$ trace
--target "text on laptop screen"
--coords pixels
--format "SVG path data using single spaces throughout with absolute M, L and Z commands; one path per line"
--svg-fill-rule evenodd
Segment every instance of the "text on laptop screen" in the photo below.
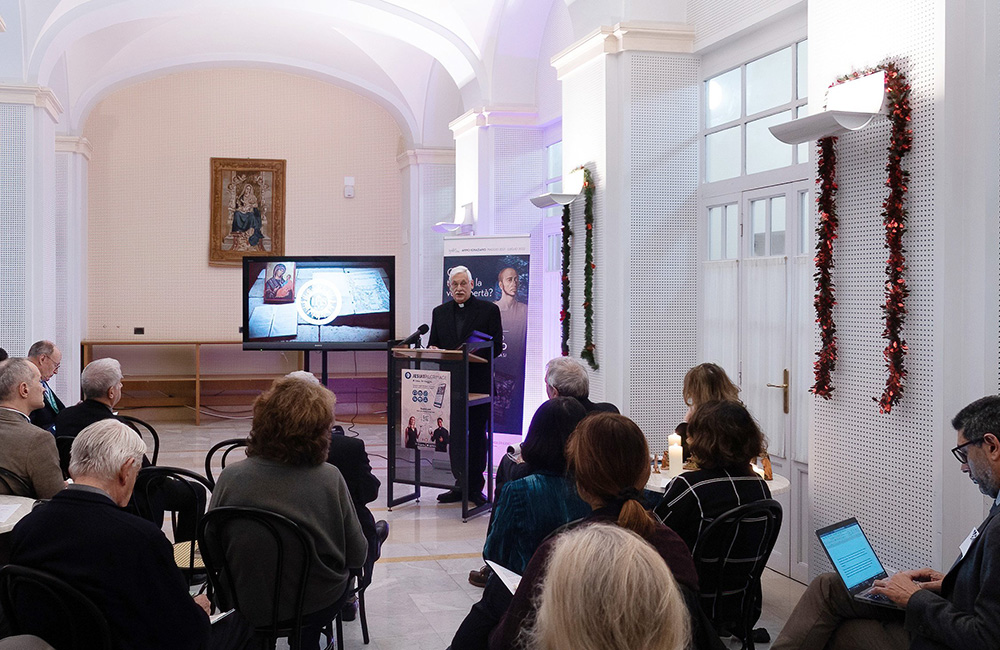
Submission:
M 845 526 L 832 530 L 822 535 L 822 540 L 827 551 L 836 567 L 838 572 L 849 590 L 859 584 L 882 574 L 884 570 L 871 546 L 857 522 L 853 522 Z

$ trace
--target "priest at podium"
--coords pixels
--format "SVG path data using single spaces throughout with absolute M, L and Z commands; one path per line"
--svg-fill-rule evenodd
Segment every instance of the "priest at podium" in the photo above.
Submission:
M 492 337 L 494 357 L 500 356 L 503 345 L 503 331 L 500 310 L 493 302 L 479 299 L 472 295 L 474 280 L 470 271 L 464 266 L 456 266 L 449 270 L 448 288 L 452 298 L 433 310 L 430 334 L 428 341 L 428 346 L 444 349 L 456 349 L 465 342 L 473 332 L 477 330 Z M 469 408 L 468 436 L 469 474 L 468 483 L 471 501 L 478 505 L 485 503 L 486 498 L 482 493 L 485 482 L 483 474 L 486 469 L 487 455 L 486 427 L 492 406 L 488 404 Z M 456 487 L 438 496 L 438 502 L 449 503 L 461 501 L 460 481 L 463 470 L 465 450 L 463 436 L 453 431 L 450 448 L 451 470 L 456 479 Z M 473 364 L 470 369 L 469 386 L 471 392 L 490 393 L 492 379 L 487 364 Z

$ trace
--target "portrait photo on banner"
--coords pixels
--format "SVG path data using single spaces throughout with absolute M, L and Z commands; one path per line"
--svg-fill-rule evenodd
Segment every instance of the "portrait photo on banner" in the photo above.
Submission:
M 494 302 L 500 310 L 503 330 L 503 352 L 495 359 L 494 378 L 495 393 L 493 405 L 494 427 L 495 432 L 518 434 L 522 433 L 524 401 L 524 383 L 527 335 L 530 254 L 485 254 L 444 256 L 444 301 L 450 298 L 447 287 L 448 270 L 459 265 L 465 265 L 473 275 L 473 296 L 482 300 Z
M 285 160 L 255 159 L 211 158 L 211 215 L 209 264 L 224 266 L 238 266 L 245 255 L 284 255 Z

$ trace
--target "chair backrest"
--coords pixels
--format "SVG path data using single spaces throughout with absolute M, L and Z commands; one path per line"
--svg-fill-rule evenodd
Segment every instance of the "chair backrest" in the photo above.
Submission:
M 729 630 L 746 635 L 752 634 L 752 626 L 757 620 L 760 595 L 760 578 L 778 536 L 782 518 L 781 504 L 772 499 L 764 499 L 732 509 L 717 518 L 705 528 L 698 540 L 694 554 L 694 559 L 699 578 L 703 609 L 720 633 Z
M 37 495 L 30 485 L 21 477 L 11 471 L 4 468 L 0 467 L 0 480 L 6 487 L 6 494 L 21 496 L 25 496 L 31 498 L 37 498 Z
M 190 522 L 190 533 L 189 540 L 193 536 L 198 522 L 204 514 L 204 507 L 213 488 L 204 477 L 192 471 L 183 468 L 163 466 L 149 466 L 141 469 L 137 477 L 133 494 L 133 501 L 138 515 L 160 528 L 163 524 L 164 511 L 171 513 L 171 526 L 175 541 L 179 540 L 178 531 L 178 513 L 183 511 L 193 518 Z M 178 567 L 193 569 L 197 566 L 195 545 L 191 544 L 188 548 L 188 563 L 183 563 L 178 557 Z
M 59 456 L 60 467 L 62 471 L 64 478 L 69 478 L 68 468 L 71 457 L 71 448 L 76 436 L 56 436 L 56 443 Z
M 213 471 L 216 455 L 221 453 L 219 459 L 220 469 L 224 469 L 229 455 L 235 450 L 247 446 L 247 438 L 231 438 L 220 442 L 213 446 L 206 455 L 205 464 L 205 475 L 214 490 L 215 482 L 215 477 Z
M 155 429 L 149 424 L 141 419 L 125 415 L 118 415 L 117 419 L 128 425 L 142 437 L 145 438 L 147 433 L 153 441 L 152 448 L 152 453 L 150 459 L 150 465 L 156 466 L 157 462 L 160 445 L 159 437 Z
M 14 565 L 6 565 L 0 571 L 0 604 L 9 620 L 14 634 L 30 634 L 41 638 L 59 650 L 111 650 L 112 638 L 106 618 L 94 603 L 82 593 L 64 581 L 49 574 L 35 569 Z
M 225 608 L 235 608 L 260 631 L 272 638 L 290 637 L 290 647 L 296 647 L 303 611 L 306 587 L 315 547 L 310 536 L 293 521 L 282 515 L 256 508 L 244 507 L 219 507 L 211 510 L 203 517 L 199 526 L 198 541 L 209 579 L 218 598 Z

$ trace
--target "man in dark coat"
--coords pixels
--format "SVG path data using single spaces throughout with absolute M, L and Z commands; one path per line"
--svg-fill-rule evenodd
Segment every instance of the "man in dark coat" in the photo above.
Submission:
M 61 364 L 62 354 L 52 341 L 42 340 L 34 343 L 29 349 L 27 358 L 39 369 L 44 390 L 44 401 L 41 407 L 31 412 L 29 417 L 32 424 L 50 432 L 54 432 L 56 415 L 63 409 L 64 405 L 47 382 L 58 373 Z
M 102 358 L 91 362 L 85 367 L 81 376 L 81 388 L 84 400 L 78 404 L 63 409 L 56 416 L 56 436 L 75 436 L 87 426 L 101 420 L 115 417 L 113 409 L 121 397 L 122 387 L 122 372 L 119 362 L 112 358 Z
M 492 337 L 494 358 L 501 354 L 503 346 L 503 330 L 500 310 L 494 302 L 481 300 L 472 295 L 474 281 L 470 271 L 465 266 L 457 266 L 449 270 L 449 289 L 452 299 L 433 309 L 431 328 L 428 343 L 431 348 L 455 349 L 464 343 L 475 330 Z M 491 405 L 487 404 L 469 408 L 468 437 L 468 450 L 469 462 L 468 485 L 471 500 L 478 505 L 485 503 L 486 497 L 482 493 L 485 482 L 483 473 L 487 468 L 486 425 L 489 418 Z M 461 501 L 461 479 L 464 472 L 465 442 L 461 432 L 453 432 L 450 448 L 451 470 L 456 479 L 456 487 L 438 496 L 438 502 L 449 503 Z M 492 378 L 485 364 L 470 364 L 469 392 L 491 393 Z

